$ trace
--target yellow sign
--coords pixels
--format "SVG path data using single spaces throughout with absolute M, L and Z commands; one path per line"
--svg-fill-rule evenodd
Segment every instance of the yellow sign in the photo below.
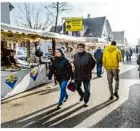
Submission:
M 13 78 L 15 78 L 14 75 L 10 74 L 12 75 L 9 75 L 9 82 L 12 82 L 10 83 L 14 82 L 15 79 Z
M 66 27 L 66 31 L 79 31 L 83 30 L 83 18 L 66 18 L 65 21 Z
M 31 73 L 34 77 L 36 75 L 37 71 L 35 69 L 31 71 Z

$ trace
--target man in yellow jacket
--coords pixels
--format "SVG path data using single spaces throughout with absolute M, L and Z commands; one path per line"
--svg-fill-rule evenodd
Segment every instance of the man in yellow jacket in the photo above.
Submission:
M 110 94 L 110 100 L 113 100 L 114 98 L 114 94 L 118 100 L 119 98 L 118 92 L 119 86 L 119 64 L 122 60 L 122 56 L 120 50 L 116 47 L 116 43 L 117 42 L 113 41 L 112 40 L 111 45 L 107 46 L 104 51 L 103 56 L 103 65 L 104 67 L 107 71 L 107 75 L 108 83 L 111 96 Z M 115 93 L 113 93 L 113 85 L 112 87 L 113 80 L 113 76 L 115 80 Z

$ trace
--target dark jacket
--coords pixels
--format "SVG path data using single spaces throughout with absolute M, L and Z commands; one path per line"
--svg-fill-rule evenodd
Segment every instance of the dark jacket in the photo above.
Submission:
M 98 64 L 102 64 L 103 53 L 101 49 L 97 49 L 94 54 L 94 58 L 96 59 L 96 63 Z
M 137 64 L 140 65 L 140 53 L 137 60 Z
M 78 53 L 74 55 L 74 60 L 75 72 L 74 70 L 75 81 L 80 81 L 87 80 L 91 79 L 92 75 L 92 71 L 95 66 L 95 61 L 90 53 L 85 52 L 83 53 Z
M 129 49 L 130 53 L 130 57 L 131 55 L 132 57 L 133 53 L 132 49 Z
M 54 74 L 56 79 L 56 80 L 60 82 L 61 81 L 67 80 L 71 79 L 69 78 L 74 79 L 74 74 L 73 74 L 71 65 L 68 60 L 64 57 L 60 57 L 62 58 L 56 58 L 52 61 L 52 65 L 50 66 L 50 70 L 48 76 L 50 80 L 53 74 Z

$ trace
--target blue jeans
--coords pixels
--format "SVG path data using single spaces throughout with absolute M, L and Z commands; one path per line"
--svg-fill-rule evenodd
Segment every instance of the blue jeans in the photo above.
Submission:
M 102 73 L 102 64 L 97 63 L 97 76 L 100 77 Z
M 84 80 L 83 82 L 85 93 L 82 91 L 81 86 L 82 82 L 75 81 L 75 86 L 77 91 L 82 98 L 84 95 L 84 101 L 86 104 L 89 100 L 90 96 L 90 80 Z
M 59 105 L 63 105 L 62 104 L 65 97 L 67 100 L 68 96 L 68 95 L 66 91 L 67 83 L 69 81 L 61 81 L 60 83 L 59 81 L 60 87 L 60 92 Z

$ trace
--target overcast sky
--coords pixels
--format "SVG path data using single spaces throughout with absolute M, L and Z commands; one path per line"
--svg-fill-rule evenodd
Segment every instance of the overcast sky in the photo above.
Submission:
M 86 18 L 88 13 L 89 15 L 90 13 L 91 17 L 95 17 L 106 16 L 110 23 L 113 31 L 120 31 L 125 30 L 126 36 L 130 44 L 136 44 L 137 40 L 140 36 L 140 6 L 139 1 L 135 0 L 96 0 L 92 0 L 92 2 L 83 2 L 85 1 L 79 2 L 81 1 L 75 2 L 71 2 L 73 8 L 72 10 L 68 12 L 63 14 L 61 17 L 82 17 Z M 15 10 L 11 12 L 11 18 L 13 22 L 14 20 Z M 18 4 L 14 4 L 16 8 L 16 6 Z M 59 25 L 61 22 L 62 21 L 59 21 Z

